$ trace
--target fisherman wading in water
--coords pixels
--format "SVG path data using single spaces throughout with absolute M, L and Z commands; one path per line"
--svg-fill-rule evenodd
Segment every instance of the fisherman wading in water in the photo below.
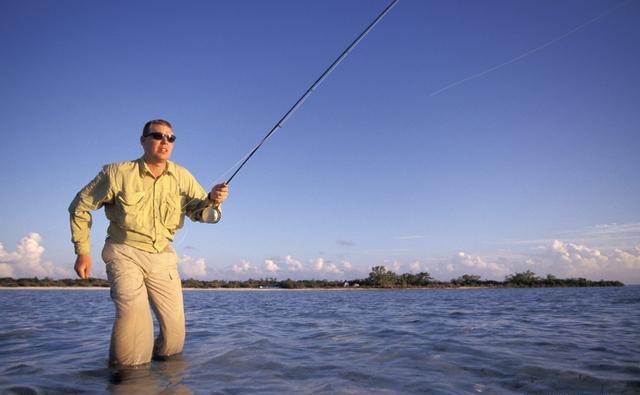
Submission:
M 110 222 L 102 254 L 116 310 L 116 317 L 112 331 L 110 351 L 110 364 L 117 366 L 130 366 L 148 363 L 153 356 L 160 359 L 182 352 L 185 338 L 185 325 L 182 290 L 177 268 L 177 255 L 171 243 L 177 230 L 182 227 L 185 215 L 195 222 L 217 223 L 221 218 L 220 206 L 229 193 L 226 184 L 215 185 L 208 194 L 188 171 L 169 160 L 176 140 L 171 124 L 164 120 L 153 120 L 145 123 L 140 140 L 145 155 L 134 161 L 106 165 L 98 175 L 78 193 L 69 208 L 72 238 L 77 256 L 74 269 L 81 278 L 89 278 L 92 264 L 89 235 L 91 223 L 91 212 L 103 207 Z M 153 340 L 153 324 L 150 307 L 155 313 L 160 329 L 158 337 Z

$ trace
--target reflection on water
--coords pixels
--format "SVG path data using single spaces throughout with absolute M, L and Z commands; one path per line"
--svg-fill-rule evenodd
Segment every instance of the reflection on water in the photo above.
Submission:
M 145 394 L 237 393 L 366 394 L 426 393 L 447 394 L 595 393 L 640 394 L 640 287 L 621 288 L 367 291 L 244 292 L 186 291 L 187 339 L 184 355 L 131 369 L 109 369 L 107 363 L 110 331 L 114 313 L 107 291 L 0 290 L 0 393 L 36 394 L 90 393 Z
M 182 355 L 178 355 L 163 361 L 154 361 L 147 365 L 135 367 L 117 367 L 110 368 L 110 380 L 107 389 L 110 393 L 126 395 L 135 394 L 192 394 L 193 392 L 183 383 L 183 379 L 188 366 L 187 362 Z

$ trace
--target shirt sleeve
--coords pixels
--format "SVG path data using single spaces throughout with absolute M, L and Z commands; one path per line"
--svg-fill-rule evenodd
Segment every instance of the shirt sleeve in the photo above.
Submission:
M 109 171 L 109 167 L 105 166 L 99 174 L 75 196 L 69 207 L 71 231 L 75 252 L 78 255 L 90 253 L 90 230 L 92 222 L 92 217 L 90 212 L 98 209 L 113 199 L 113 192 L 110 184 Z
M 221 205 L 213 206 L 213 202 L 208 199 L 208 195 L 202 187 L 189 172 L 186 178 L 186 183 L 185 190 L 187 201 L 185 205 L 185 213 L 193 222 L 212 223 L 216 223 L 220 221 L 221 217 Z

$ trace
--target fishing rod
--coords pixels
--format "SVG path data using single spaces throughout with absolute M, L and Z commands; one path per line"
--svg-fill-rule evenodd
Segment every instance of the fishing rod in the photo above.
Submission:
M 280 129 L 286 121 L 302 104 L 312 92 L 337 66 L 349 53 L 373 28 L 391 9 L 399 0 L 393 0 L 360 34 L 335 60 L 306 91 L 272 128 L 252 151 L 248 155 L 242 162 L 232 175 L 228 179 L 225 184 L 228 185 L 235 176 L 246 163 L 276 130 Z

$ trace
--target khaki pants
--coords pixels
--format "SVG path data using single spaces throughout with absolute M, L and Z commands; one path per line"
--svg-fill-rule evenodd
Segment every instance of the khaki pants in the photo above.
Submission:
M 102 252 L 111 289 L 111 297 L 116 307 L 116 317 L 112 331 L 110 351 L 110 364 L 115 365 L 137 365 L 150 362 L 152 354 L 159 357 L 168 356 L 182 352 L 185 335 L 185 323 L 181 283 L 177 270 L 177 256 L 173 248 L 169 247 L 161 253 L 150 253 L 122 244 L 118 244 L 107 241 Z M 153 323 L 150 308 L 152 308 L 159 323 L 159 333 L 154 345 L 153 334 Z

